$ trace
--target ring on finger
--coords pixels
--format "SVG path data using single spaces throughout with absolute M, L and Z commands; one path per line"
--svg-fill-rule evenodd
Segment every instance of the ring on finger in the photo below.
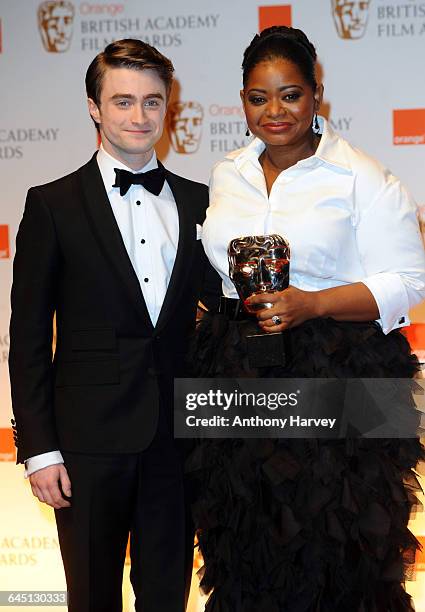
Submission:
M 271 318 L 271 319 L 274 324 L 276 325 L 280 325 L 282 322 L 282 321 L 279 316 L 275 315 Z

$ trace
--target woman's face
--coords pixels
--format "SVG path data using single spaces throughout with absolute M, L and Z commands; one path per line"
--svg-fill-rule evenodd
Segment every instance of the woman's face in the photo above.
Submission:
M 280 58 L 261 62 L 252 69 L 241 95 L 248 126 L 252 134 L 260 138 L 264 143 L 277 146 L 299 144 L 307 138 L 311 138 L 311 129 L 314 113 L 318 111 L 322 97 L 322 85 L 313 91 L 310 83 L 306 81 L 297 65 L 288 60 Z

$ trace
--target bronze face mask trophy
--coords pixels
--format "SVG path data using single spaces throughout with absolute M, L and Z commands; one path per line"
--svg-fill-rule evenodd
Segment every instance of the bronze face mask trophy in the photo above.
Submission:
M 250 314 L 254 314 L 260 309 L 273 307 L 270 303 L 251 306 L 246 303 L 247 298 L 253 295 L 263 293 L 271 293 L 284 290 L 289 284 L 289 272 L 290 250 L 288 242 L 278 234 L 260 236 L 250 236 L 233 239 L 228 246 L 229 275 L 235 286 L 244 309 Z M 251 367 L 265 367 L 285 364 L 285 347 L 284 338 L 281 332 L 269 334 L 261 332 L 257 326 L 257 332 L 246 336 L 249 360 Z

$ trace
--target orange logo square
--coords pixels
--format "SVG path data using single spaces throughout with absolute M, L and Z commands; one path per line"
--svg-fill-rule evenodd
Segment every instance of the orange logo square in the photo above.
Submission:
M 425 108 L 420 109 L 411 109 L 393 110 L 393 145 L 412 145 L 425 144 Z
M 10 257 L 9 236 L 9 225 L 0 225 L 0 258 L 6 259 Z
M 425 350 L 425 323 L 414 323 L 409 326 L 402 329 L 405 336 L 406 336 L 413 351 L 420 350 Z
M 410 345 L 412 351 L 417 357 L 420 363 L 425 363 L 425 323 L 413 323 L 408 326 L 401 329 L 402 332 L 407 339 Z
M 276 5 L 274 6 L 258 6 L 259 16 L 259 29 L 260 33 L 264 29 L 276 25 L 292 26 L 292 5 Z
M 16 450 L 14 442 L 13 434 L 12 429 L 6 428 L 0 428 L 0 461 L 16 461 Z

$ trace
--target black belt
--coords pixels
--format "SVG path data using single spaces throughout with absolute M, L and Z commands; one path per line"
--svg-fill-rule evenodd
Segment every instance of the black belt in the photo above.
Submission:
M 237 320 L 252 319 L 254 316 L 246 312 L 240 299 L 222 297 L 221 295 L 218 312 L 226 315 L 229 319 L 233 320 Z

